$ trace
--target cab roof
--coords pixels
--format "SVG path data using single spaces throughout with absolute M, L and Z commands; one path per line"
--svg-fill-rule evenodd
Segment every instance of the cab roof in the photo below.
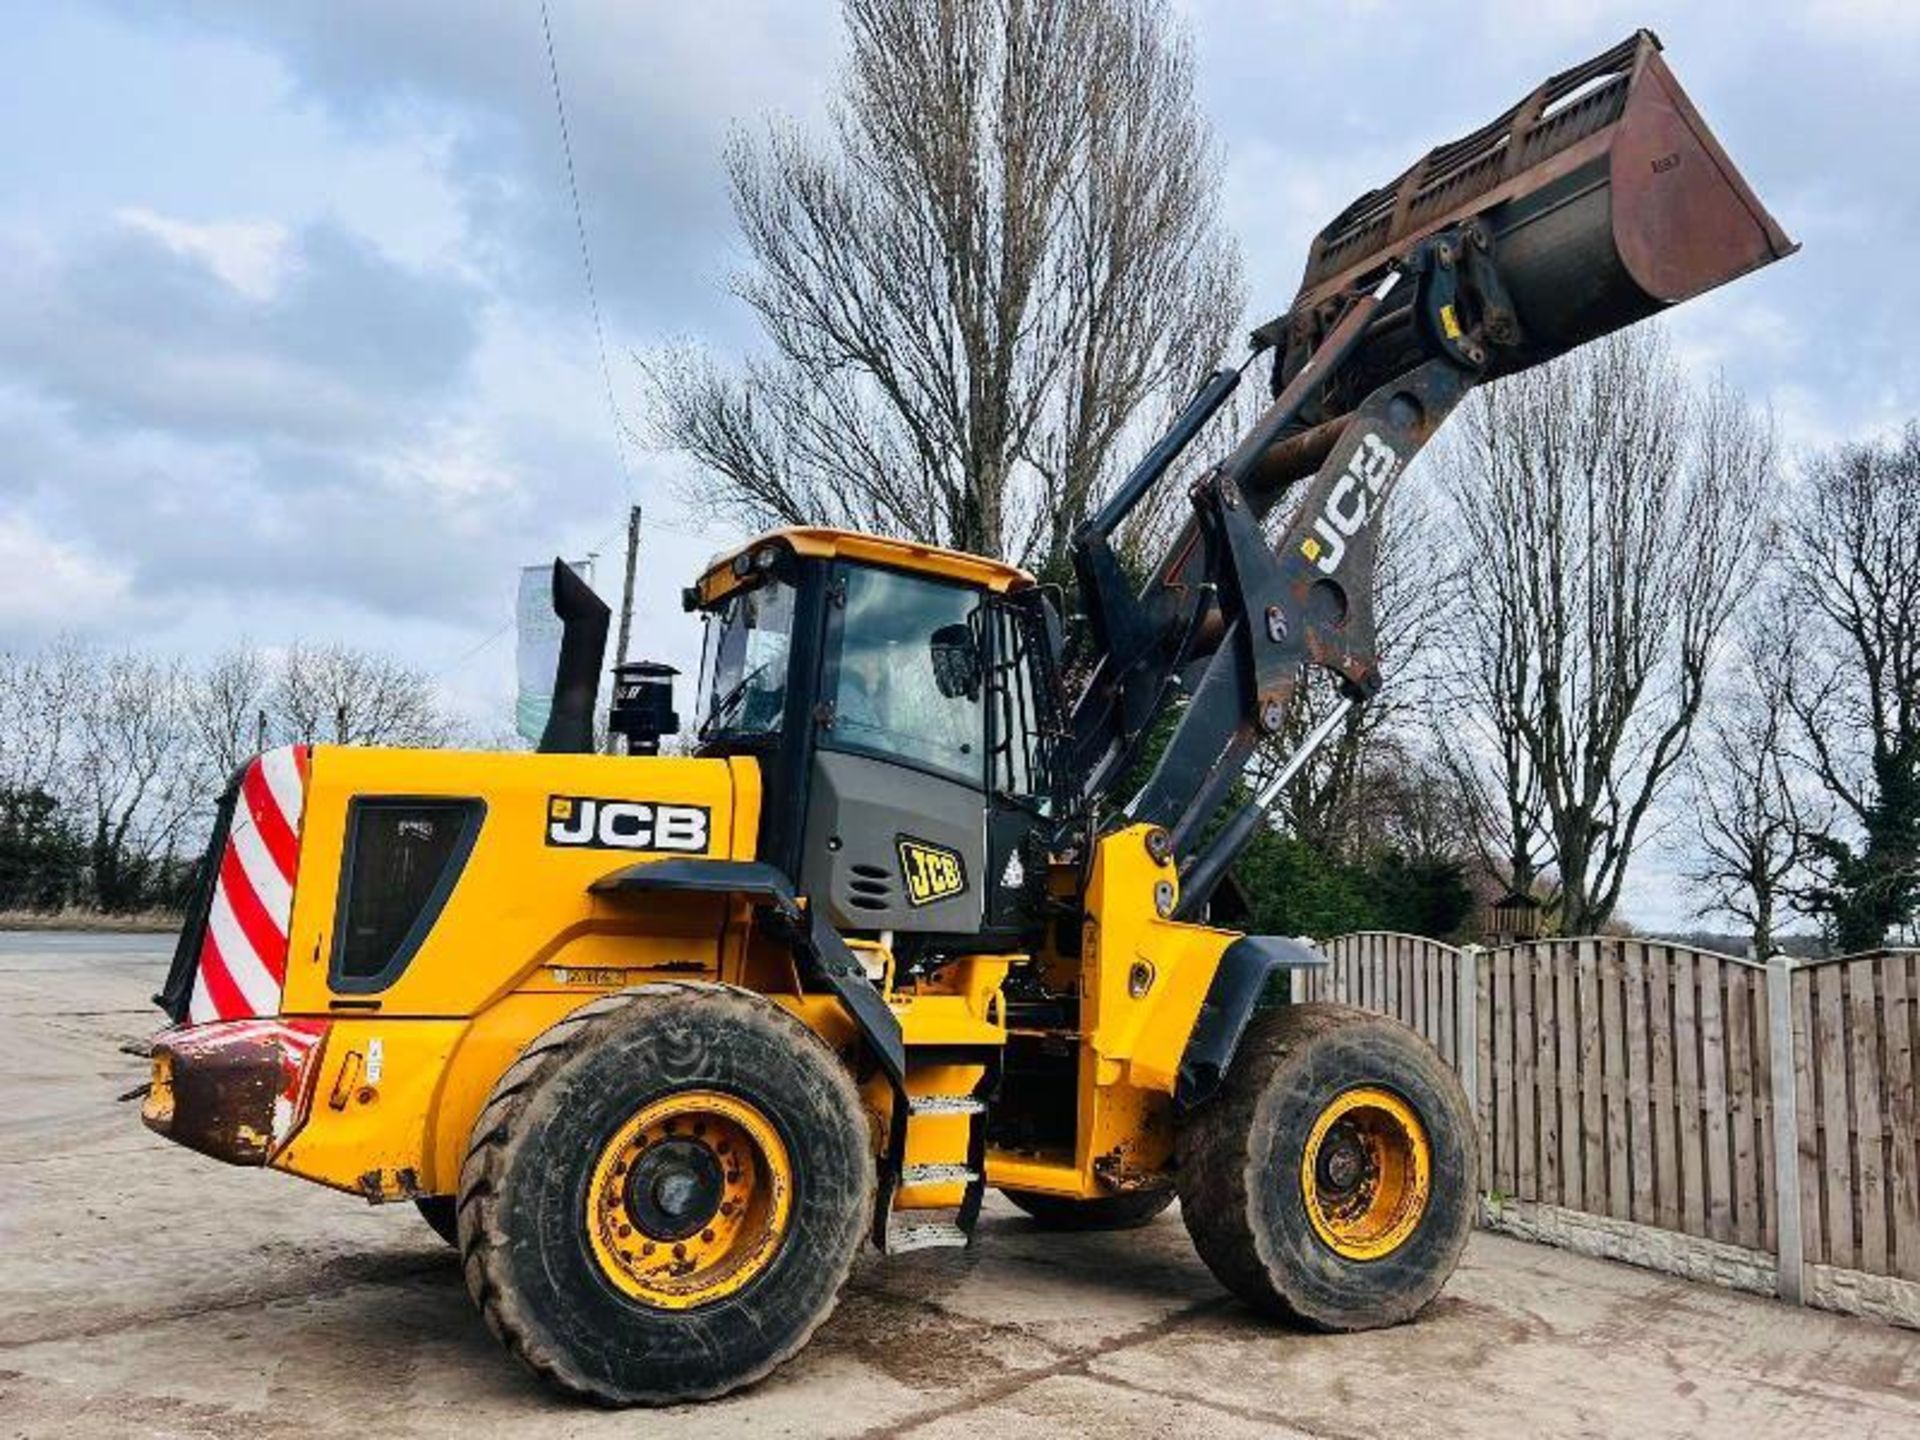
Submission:
M 1028 572 L 995 560 L 937 546 L 890 537 L 823 527 L 787 527 L 764 534 L 714 558 L 696 586 L 700 606 L 710 605 L 733 591 L 752 570 L 753 557 L 766 547 L 777 546 L 807 558 L 840 558 L 934 576 L 1001 593 L 1024 589 L 1036 583 Z

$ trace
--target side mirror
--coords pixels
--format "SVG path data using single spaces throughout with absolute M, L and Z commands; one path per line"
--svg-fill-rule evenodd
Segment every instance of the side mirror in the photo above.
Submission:
M 952 699 L 977 697 L 981 682 L 981 663 L 978 643 L 971 627 L 963 621 L 940 626 L 930 637 L 930 650 L 936 686 L 942 696 Z

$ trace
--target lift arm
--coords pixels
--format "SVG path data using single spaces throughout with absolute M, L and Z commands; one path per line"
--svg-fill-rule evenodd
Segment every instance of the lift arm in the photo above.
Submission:
M 1216 372 L 1076 540 L 1075 560 L 1094 663 L 1072 712 L 1068 750 L 1080 815 L 1117 815 L 1166 827 L 1183 876 L 1182 913 L 1194 913 L 1257 830 L 1279 787 L 1270 786 L 1217 826 L 1258 744 L 1282 731 L 1310 666 L 1333 673 L 1347 702 L 1364 703 L 1381 685 L 1372 609 L 1377 516 L 1409 464 L 1476 383 L 1531 367 L 1793 252 L 1794 246 L 1740 177 L 1661 59 L 1659 41 L 1644 30 L 1594 59 L 1551 78 L 1489 126 L 1433 151 L 1388 186 L 1361 196 L 1316 237 L 1300 291 L 1288 313 L 1254 333 L 1254 355 L 1274 354 L 1274 398 L 1237 446 L 1190 489 L 1193 513 L 1143 587 L 1131 587 L 1113 551 L 1114 534 L 1233 393 L 1246 367 Z M 1157 719 L 1177 706 L 1179 717 L 1148 779 L 1131 795 L 1114 794 L 1153 738 Z M 1292 507 L 1276 537 L 1263 521 L 1283 501 Z

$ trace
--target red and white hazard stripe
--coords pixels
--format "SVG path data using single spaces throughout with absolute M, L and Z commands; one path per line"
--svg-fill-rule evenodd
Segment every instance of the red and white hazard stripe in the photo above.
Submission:
M 291 908 L 309 763 L 308 746 L 283 746 L 262 754 L 246 766 L 214 888 L 189 1013 L 190 1023 L 276 1015 L 279 1009 L 287 959 Z

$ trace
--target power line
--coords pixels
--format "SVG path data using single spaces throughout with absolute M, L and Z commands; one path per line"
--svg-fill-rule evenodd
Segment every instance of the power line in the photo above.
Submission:
M 434 672 L 432 678 L 437 681 L 463 666 L 515 629 L 519 618 L 516 614 L 495 630 Z M 619 534 L 625 523 L 608 531 L 585 552 L 590 556 L 601 550 Z
M 433 673 L 432 679 L 437 681 L 463 666 L 495 643 L 515 627 L 516 617 L 509 620 L 499 628 Z
M 584 216 L 547 0 L 541 0 L 542 30 L 582 268 L 599 365 L 621 473 L 623 501 L 631 508 L 634 484 L 626 447 L 627 431 L 618 404 L 611 373 L 586 224 Z M 511 619 L 435 672 L 435 680 L 465 665 L 514 629 L 516 620 Z M 618 526 L 604 538 L 609 541 L 618 531 Z M 588 553 L 603 548 L 604 539 Z
M 623 498 L 629 513 L 634 505 L 634 481 L 627 448 L 629 432 L 617 400 L 608 354 L 603 316 L 599 301 L 563 89 L 554 41 L 548 0 L 541 0 L 542 30 L 582 268 L 605 397 L 621 473 Z M 436 672 L 435 679 L 463 666 L 513 630 L 515 621 L 509 621 Z M 650 518 L 649 526 L 690 538 L 701 538 L 701 533 L 672 523 Z M 589 553 L 600 551 L 625 525 L 625 520 L 591 548 Z
M 542 30 L 582 268 L 605 397 L 621 473 L 623 497 L 630 512 L 633 505 L 634 481 L 627 449 L 628 429 L 621 413 L 611 373 L 602 314 L 572 144 L 570 127 L 554 41 L 548 0 L 541 0 Z M 438 671 L 435 679 L 461 667 L 513 630 L 516 621 L 510 620 Z M 654 527 L 695 538 L 698 533 L 673 524 L 653 520 Z M 617 526 L 588 551 L 597 552 L 620 531 Z
M 626 428 L 618 406 L 608 358 L 604 327 L 591 258 L 588 234 L 581 201 L 566 109 L 558 66 L 547 0 L 541 0 L 541 17 L 552 88 L 580 254 L 606 399 L 622 476 L 624 500 L 631 506 L 634 486 L 626 448 Z

